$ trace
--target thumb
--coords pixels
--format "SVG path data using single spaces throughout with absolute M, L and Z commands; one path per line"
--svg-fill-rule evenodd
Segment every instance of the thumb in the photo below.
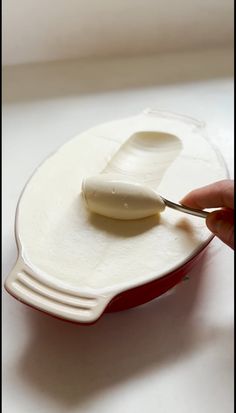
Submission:
M 226 244 L 232 248 L 233 250 L 234 248 L 234 211 L 232 210 L 218 210 L 220 211 L 215 211 L 209 214 L 206 220 L 206 223 L 209 230 L 213 233 Z

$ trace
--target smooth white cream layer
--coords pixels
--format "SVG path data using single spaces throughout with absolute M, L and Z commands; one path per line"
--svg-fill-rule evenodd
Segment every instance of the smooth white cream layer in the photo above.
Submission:
M 160 218 L 158 215 L 136 221 L 119 221 L 89 213 L 79 193 L 83 178 L 102 173 L 119 173 L 143 182 L 168 199 L 178 202 L 186 193 L 193 189 L 227 177 L 227 173 L 224 165 L 213 148 L 202 135 L 202 131 L 193 124 L 176 119 L 140 115 L 130 118 L 98 126 L 83 133 L 62 147 L 40 166 L 26 187 L 19 206 L 17 226 L 24 256 L 28 263 L 43 272 L 77 287 L 90 287 L 96 289 L 128 284 L 159 277 L 183 263 L 207 241 L 210 235 L 202 218 L 188 216 L 166 208 Z M 130 140 L 132 136 L 136 137 L 134 141 Z

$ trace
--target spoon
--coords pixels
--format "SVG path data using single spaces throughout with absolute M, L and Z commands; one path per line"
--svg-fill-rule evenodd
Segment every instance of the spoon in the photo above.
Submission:
M 119 176 L 115 176 L 106 174 L 102 174 L 97 176 L 89 177 L 83 180 L 82 187 L 82 195 L 88 209 L 92 212 L 115 219 L 129 220 L 145 218 L 162 212 L 168 207 L 181 212 L 204 218 L 210 213 L 197 209 L 190 208 L 173 202 L 163 197 L 151 188 L 143 184 L 124 179 Z

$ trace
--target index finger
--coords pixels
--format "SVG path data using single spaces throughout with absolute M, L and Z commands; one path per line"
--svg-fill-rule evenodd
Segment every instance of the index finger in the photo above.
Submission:
M 225 207 L 233 209 L 234 207 L 234 180 L 222 180 L 198 189 L 192 191 L 184 197 L 181 201 L 182 204 L 193 208 L 198 208 L 202 209 L 207 208 L 221 207 Z

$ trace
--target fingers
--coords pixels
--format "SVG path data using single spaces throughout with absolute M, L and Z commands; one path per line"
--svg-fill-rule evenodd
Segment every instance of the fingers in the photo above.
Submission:
M 205 209 L 206 208 L 224 208 L 210 213 L 206 219 L 206 223 L 210 231 L 223 241 L 227 245 L 234 249 L 234 180 L 223 180 L 195 190 L 186 195 L 181 201 L 182 204 L 193 208 Z
M 216 235 L 219 238 L 226 244 L 233 249 L 234 249 L 234 212 L 231 210 L 221 210 L 219 211 L 215 211 L 209 214 L 206 220 L 206 223 L 210 231 Z
M 195 190 L 186 195 L 181 201 L 182 204 L 190 207 L 202 209 L 207 208 L 221 207 L 234 208 L 234 180 L 223 180 L 218 182 L 217 182 Z

